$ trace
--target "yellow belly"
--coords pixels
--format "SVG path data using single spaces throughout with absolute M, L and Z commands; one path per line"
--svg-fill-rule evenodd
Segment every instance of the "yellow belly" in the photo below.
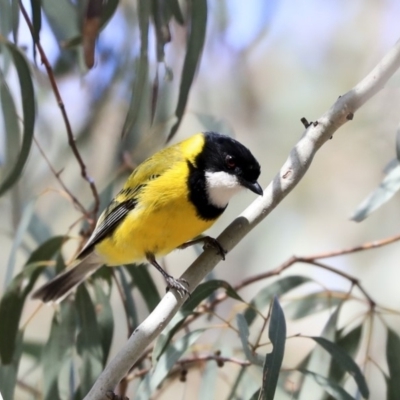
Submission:
M 215 220 L 207 221 L 200 219 L 193 204 L 187 200 L 187 193 L 186 180 L 181 178 L 188 172 L 186 164 L 182 163 L 180 169 L 175 168 L 159 178 L 149 183 L 141 195 L 137 206 L 125 218 L 110 237 L 103 240 L 95 246 L 96 252 L 104 258 L 106 265 L 118 265 L 141 261 L 145 259 L 148 253 L 160 256 L 167 254 L 185 242 L 199 235 L 213 224 Z

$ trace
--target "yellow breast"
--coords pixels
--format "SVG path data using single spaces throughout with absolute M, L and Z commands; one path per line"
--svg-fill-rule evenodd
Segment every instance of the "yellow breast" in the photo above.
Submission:
M 149 181 L 138 197 L 138 204 L 125 218 L 122 223 L 118 226 L 111 236 L 103 240 L 95 246 L 95 251 L 103 257 L 108 265 L 117 265 L 141 261 L 150 253 L 156 256 L 165 255 L 187 241 L 199 235 L 213 224 L 215 220 L 204 220 L 198 217 L 195 207 L 188 199 L 187 179 L 189 171 L 186 161 L 182 160 L 159 177 L 153 180 Z

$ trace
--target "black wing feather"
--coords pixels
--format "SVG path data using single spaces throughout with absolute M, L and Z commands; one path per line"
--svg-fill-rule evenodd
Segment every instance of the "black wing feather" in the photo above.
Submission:
M 85 257 L 90 253 L 91 253 L 95 245 L 100 241 L 106 237 L 110 236 L 124 219 L 129 212 L 134 209 L 137 203 L 137 199 L 129 199 L 114 206 L 112 202 L 105 212 L 106 215 L 104 219 L 95 230 L 92 235 L 79 254 L 77 258 L 81 259 Z

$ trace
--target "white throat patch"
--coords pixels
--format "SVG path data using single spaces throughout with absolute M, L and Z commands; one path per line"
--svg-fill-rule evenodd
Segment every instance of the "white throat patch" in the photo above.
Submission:
M 222 171 L 216 172 L 207 172 L 207 170 L 205 174 L 206 182 L 206 188 L 209 200 L 211 204 L 219 208 L 225 208 L 230 200 L 233 196 L 244 188 L 239 182 L 236 176 Z

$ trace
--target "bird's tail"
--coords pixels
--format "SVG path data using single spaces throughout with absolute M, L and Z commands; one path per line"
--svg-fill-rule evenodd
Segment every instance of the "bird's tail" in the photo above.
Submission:
M 32 294 L 32 298 L 41 300 L 44 302 L 59 302 L 65 298 L 72 290 L 104 264 L 96 253 L 91 253 L 77 264 L 76 266 L 60 274 L 44 285 Z

